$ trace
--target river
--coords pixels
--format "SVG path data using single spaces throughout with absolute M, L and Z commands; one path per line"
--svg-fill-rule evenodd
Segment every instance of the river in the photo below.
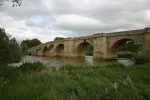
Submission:
M 47 57 L 31 56 L 24 56 L 21 62 L 19 63 L 15 63 L 11 65 L 16 66 L 18 66 L 25 62 L 33 62 L 38 61 L 43 62 L 46 66 L 59 67 L 67 64 L 78 65 L 102 65 L 116 63 L 118 62 L 119 63 L 126 65 L 126 66 L 134 64 L 133 63 L 133 61 L 129 59 L 124 59 L 118 58 L 117 61 L 93 61 L 93 56 L 85 56 L 85 59 L 71 59 L 67 58 L 55 57 Z

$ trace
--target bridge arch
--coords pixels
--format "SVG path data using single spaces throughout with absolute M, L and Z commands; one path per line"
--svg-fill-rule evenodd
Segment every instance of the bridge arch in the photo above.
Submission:
M 64 44 L 58 44 L 55 49 L 56 53 L 56 56 L 64 56 Z
M 48 52 L 48 48 L 49 47 L 45 46 L 44 47 L 42 50 L 42 56 L 46 56 L 47 50 Z
M 86 48 L 89 45 L 92 46 L 93 49 L 93 45 L 90 43 L 85 41 L 85 42 L 82 42 L 76 46 L 75 52 L 76 51 L 76 55 L 78 58 L 84 58 L 85 57 L 85 53 L 87 52 L 85 50 L 86 50 Z M 93 53 L 93 52 L 92 53 Z M 92 55 L 93 55 L 93 54 Z
M 52 43 L 51 45 L 47 46 L 44 46 L 43 50 L 42 51 L 42 55 L 45 56 L 49 56 L 50 54 L 50 52 L 53 48 L 54 47 Z
M 48 56 L 53 56 L 54 44 L 50 44 L 48 48 L 48 54 L 49 52 Z
M 109 54 L 109 58 L 117 58 L 117 52 L 119 51 L 119 47 L 128 41 L 135 41 L 142 45 L 144 45 L 143 42 L 144 41 L 140 41 L 136 39 L 128 38 L 121 38 L 123 39 L 119 39 L 114 42 L 109 48 L 108 52 Z
M 31 52 L 29 52 L 30 57 L 31 56 Z

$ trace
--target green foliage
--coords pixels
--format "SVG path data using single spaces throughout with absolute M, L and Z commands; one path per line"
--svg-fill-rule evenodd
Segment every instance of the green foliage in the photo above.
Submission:
M 135 64 L 139 64 L 150 63 L 150 46 L 146 46 L 148 47 L 144 47 L 137 53 L 139 54 L 134 54 L 133 61 L 134 59 Z
M 43 63 L 39 62 L 32 62 L 34 63 L 28 62 L 23 63 L 20 67 L 21 71 L 22 72 L 30 73 L 35 72 L 40 72 L 44 69 L 46 69 L 46 67 Z
M 91 56 L 93 56 L 93 46 L 90 44 L 86 47 L 85 52 L 86 50 L 86 55 Z
M 29 73 L 31 74 L 21 73 L 15 80 L 15 81 L 8 83 L 10 84 L 1 85 L 0 92 L 0 100 L 149 100 L 150 96 L 149 92 L 150 90 L 150 69 L 149 65 L 139 65 L 142 67 L 134 67 L 136 66 L 126 67 L 125 66 L 118 64 L 111 64 L 113 65 L 101 66 L 77 66 L 67 65 L 62 67 L 58 70 L 55 70 L 55 68 L 49 68 L 49 70 L 45 70 L 39 73 Z
M 54 41 L 59 40 L 64 40 L 64 38 L 62 37 L 56 37 L 54 40 Z
M 120 52 L 117 54 L 118 58 L 132 58 L 134 53 L 132 52 Z
M 32 48 L 33 47 L 41 44 L 40 40 L 39 40 L 35 38 L 35 39 L 30 40 L 26 39 L 28 40 L 23 40 L 21 43 L 22 53 L 25 54 L 27 53 L 27 49 L 30 48 Z
M 28 73 L 40 72 L 47 69 L 44 64 L 40 62 L 35 62 L 31 63 L 29 62 L 25 62 L 27 63 L 22 63 L 24 64 L 20 65 L 20 67 L 14 67 L 6 65 L 0 65 L 0 81 L 3 82 L 11 82 L 15 80 L 21 73 L 26 73 L 30 74 Z
M 125 51 L 138 52 L 138 50 L 143 46 L 137 42 L 132 40 L 133 41 L 128 41 L 124 44 L 119 47 L 119 51 Z
M 22 53 L 21 52 L 21 48 L 20 48 L 18 43 L 15 38 L 11 38 L 5 31 L 4 29 L 0 28 L 0 63 L 3 64 L 1 63 L 6 64 L 15 62 L 19 62 L 21 59 Z
M 12 67 L 7 65 L 0 65 L 0 77 L 1 81 L 5 82 L 9 82 L 12 81 L 10 82 L 14 81 L 15 78 L 19 76 L 18 75 L 20 74 L 20 71 L 18 67 L 14 68 L 16 67 Z

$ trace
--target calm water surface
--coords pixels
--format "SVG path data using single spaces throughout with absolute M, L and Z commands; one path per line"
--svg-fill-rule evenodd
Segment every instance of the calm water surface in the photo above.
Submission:
M 60 67 L 60 66 L 68 64 L 77 65 L 101 65 L 114 63 L 118 62 L 123 64 L 127 66 L 130 65 L 134 64 L 133 63 L 133 61 L 129 59 L 119 59 L 119 57 L 117 61 L 108 61 L 110 62 L 106 61 L 93 61 L 93 56 L 85 56 L 85 59 L 71 59 L 67 58 L 53 57 L 47 57 L 31 56 L 24 56 L 21 62 L 19 63 L 15 63 L 12 65 L 17 66 L 18 66 L 25 62 L 33 62 L 38 61 L 42 62 L 48 66 Z

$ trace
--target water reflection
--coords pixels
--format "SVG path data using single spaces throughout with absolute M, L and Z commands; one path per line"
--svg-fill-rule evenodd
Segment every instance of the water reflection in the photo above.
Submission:
M 33 62 L 38 61 L 42 62 L 48 66 L 60 67 L 60 66 L 68 64 L 77 65 L 102 65 L 111 63 L 115 63 L 115 62 L 115 61 L 106 62 L 107 61 L 93 61 L 93 56 L 86 56 L 85 59 L 71 59 L 67 58 L 55 57 L 45 57 L 29 56 L 24 56 L 21 62 L 19 63 L 13 64 L 14 66 L 18 66 L 25 62 Z M 126 59 L 118 59 L 116 62 L 118 62 L 123 64 L 126 65 L 130 65 L 134 62 L 132 60 Z

